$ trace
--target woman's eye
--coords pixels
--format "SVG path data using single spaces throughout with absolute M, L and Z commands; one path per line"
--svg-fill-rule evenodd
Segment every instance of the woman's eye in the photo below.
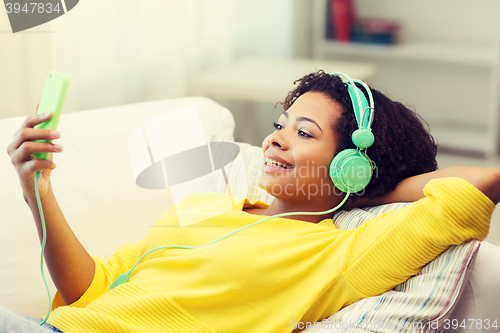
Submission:
M 276 130 L 282 130 L 284 127 L 281 125 L 277 123 L 273 123 L 273 127 L 274 126 Z
M 301 130 L 298 131 L 299 136 L 305 137 L 307 138 L 311 138 L 312 136 L 308 134 Z

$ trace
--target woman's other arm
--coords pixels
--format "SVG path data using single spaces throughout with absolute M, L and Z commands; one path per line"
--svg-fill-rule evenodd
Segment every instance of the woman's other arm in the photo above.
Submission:
M 390 289 L 417 273 L 421 268 L 451 246 L 461 244 L 472 239 L 482 241 L 487 237 L 491 218 L 495 206 L 491 200 L 469 182 L 459 177 L 447 177 L 440 179 L 433 179 L 425 185 L 425 199 L 403 208 L 380 215 L 365 223 L 361 227 L 354 229 L 352 237 L 354 243 L 350 244 L 349 259 L 352 263 L 345 272 L 351 284 L 368 296 L 375 295 Z
M 347 202 L 345 208 L 349 208 L 380 205 L 396 202 L 413 202 L 425 197 L 423 191 L 424 187 L 430 180 L 434 179 L 450 177 L 458 177 L 467 181 L 477 188 L 491 200 L 496 205 L 500 200 L 500 168 L 459 167 L 451 167 L 407 178 L 402 181 L 396 186 L 395 190 L 381 197 L 371 199 L 365 198 L 361 198 L 353 202 Z
M 50 143 L 36 142 L 32 140 L 50 140 L 60 137 L 58 132 L 45 129 L 33 129 L 34 126 L 51 118 L 52 113 L 47 113 L 43 115 L 36 115 L 28 117 L 14 136 L 11 144 L 7 147 L 7 151 L 18 174 L 23 192 L 24 198 L 30 208 L 34 218 L 40 240 L 42 240 L 42 226 L 35 194 L 35 174 L 38 170 L 42 170 L 39 181 L 39 192 L 46 225 L 46 245 L 44 253 L 45 260 L 54 284 L 66 303 L 70 304 L 77 300 L 87 289 L 93 280 L 95 269 L 94 261 L 79 241 L 68 224 L 58 204 L 51 187 L 50 178 L 51 171 L 56 167 L 52 160 L 52 153 L 60 151 L 57 145 Z M 29 155 L 40 152 L 50 152 L 49 160 L 40 160 L 34 159 Z

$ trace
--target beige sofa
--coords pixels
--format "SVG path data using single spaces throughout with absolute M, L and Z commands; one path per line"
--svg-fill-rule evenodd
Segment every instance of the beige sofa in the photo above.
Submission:
M 57 141 L 65 147 L 63 153 L 56 156 L 54 160 L 57 166 L 52 175 L 53 186 L 57 199 L 71 226 L 81 241 L 92 255 L 106 258 L 122 244 L 136 241 L 145 234 L 150 225 L 173 203 L 168 191 L 142 189 L 137 186 L 131 169 L 128 148 L 128 135 L 132 130 L 151 118 L 186 105 L 196 104 L 207 142 L 215 132 L 228 140 L 233 140 L 234 121 L 230 112 L 210 99 L 198 97 L 148 102 L 94 110 L 66 113 L 61 117 L 59 129 L 63 136 Z M 30 211 L 24 201 L 16 173 L 6 152 L 6 148 L 25 117 L 0 119 L 0 286 L 0 305 L 23 315 L 36 316 L 46 313 L 47 307 L 47 296 L 39 270 L 39 256 L 40 246 Z M 500 319 L 500 311 L 497 303 L 500 298 L 500 248 L 483 242 L 471 275 L 460 300 L 451 318 L 466 319 Z M 465 331 L 490 332 L 489 330 L 474 329 Z M 450 331 L 464 331 L 461 327 Z M 55 288 L 50 284 L 53 295 Z

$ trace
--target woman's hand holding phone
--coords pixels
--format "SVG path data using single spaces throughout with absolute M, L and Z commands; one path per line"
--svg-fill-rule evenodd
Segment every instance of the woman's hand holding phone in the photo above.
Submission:
M 53 161 L 53 154 L 63 151 L 61 146 L 47 141 L 59 138 L 61 134 L 57 131 L 45 128 L 35 128 L 35 126 L 45 122 L 53 117 L 53 111 L 27 117 L 23 124 L 15 134 L 7 150 L 19 176 L 25 200 L 31 209 L 37 228 L 40 240 L 42 241 L 42 225 L 35 192 L 35 178 L 37 170 L 42 170 L 38 183 L 39 193 L 45 218 L 47 241 L 44 254 L 45 260 L 55 286 L 66 303 L 70 304 L 75 301 L 85 292 L 92 281 L 95 269 L 94 261 L 73 233 L 62 212 L 51 188 L 50 177 L 55 165 Z M 32 156 L 41 153 L 48 153 L 47 159 L 38 159 Z
M 36 109 L 36 115 L 27 117 L 20 129 L 15 133 L 12 143 L 8 146 L 7 150 L 20 178 L 21 184 L 26 202 L 31 206 L 36 199 L 35 190 L 35 175 L 38 170 L 42 170 L 39 181 L 39 192 L 41 201 L 45 198 L 50 188 L 50 178 L 51 170 L 56 167 L 52 160 L 52 153 L 62 151 L 62 147 L 56 144 L 52 144 L 52 140 L 60 137 L 60 133 L 56 130 L 65 99 L 69 83 L 69 79 L 67 75 L 51 70 L 48 74 L 40 101 Z
M 35 174 L 38 170 L 42 170 L 39 181 L 39 193 L 42 201 L 46 196 L 50 187 L 50 175 L 55 166 L 52 153 L 62 152 L 62 146 L 53 143 L 45 142 L 36 142 L 33 140 L 51 140 L 59 138 L 61 134 L 57 131 L 48 129 L 38 129 L 33 127 L 48 120 L 53 116 L 53 112 L 49 112 L 41 114 L 27 117 L 23 124 L 15 134 L 11 143 L 6 149 L 11 158 L 11 161 L 15 167 L 19 177 L 23 191 L 26 203 L 35 202 Z M 40 159 L 36 159 L 31 155 L 34 153 L 42 153 L 47 151 L 49 154 L 48 160 Z

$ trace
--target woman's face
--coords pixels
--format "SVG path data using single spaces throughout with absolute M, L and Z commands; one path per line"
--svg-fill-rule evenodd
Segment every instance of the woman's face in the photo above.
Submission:
M 259 179 L 259 186 L 275 197 L 290 200 L 310 200 L 319 196 L 330 196 L 334 191 L 333 184 L 329 176 L 329 167 L 336 150 L 337 135 L 334 131 L 333 125 L 341 115 L 341 106 L 321 92 L 307 92 L 299 97 L 287 111 L 282 113 L 275 125 L 276 130 L 265 139 L 262 146 L 265 158 L 262 169 L 262 173 Z

